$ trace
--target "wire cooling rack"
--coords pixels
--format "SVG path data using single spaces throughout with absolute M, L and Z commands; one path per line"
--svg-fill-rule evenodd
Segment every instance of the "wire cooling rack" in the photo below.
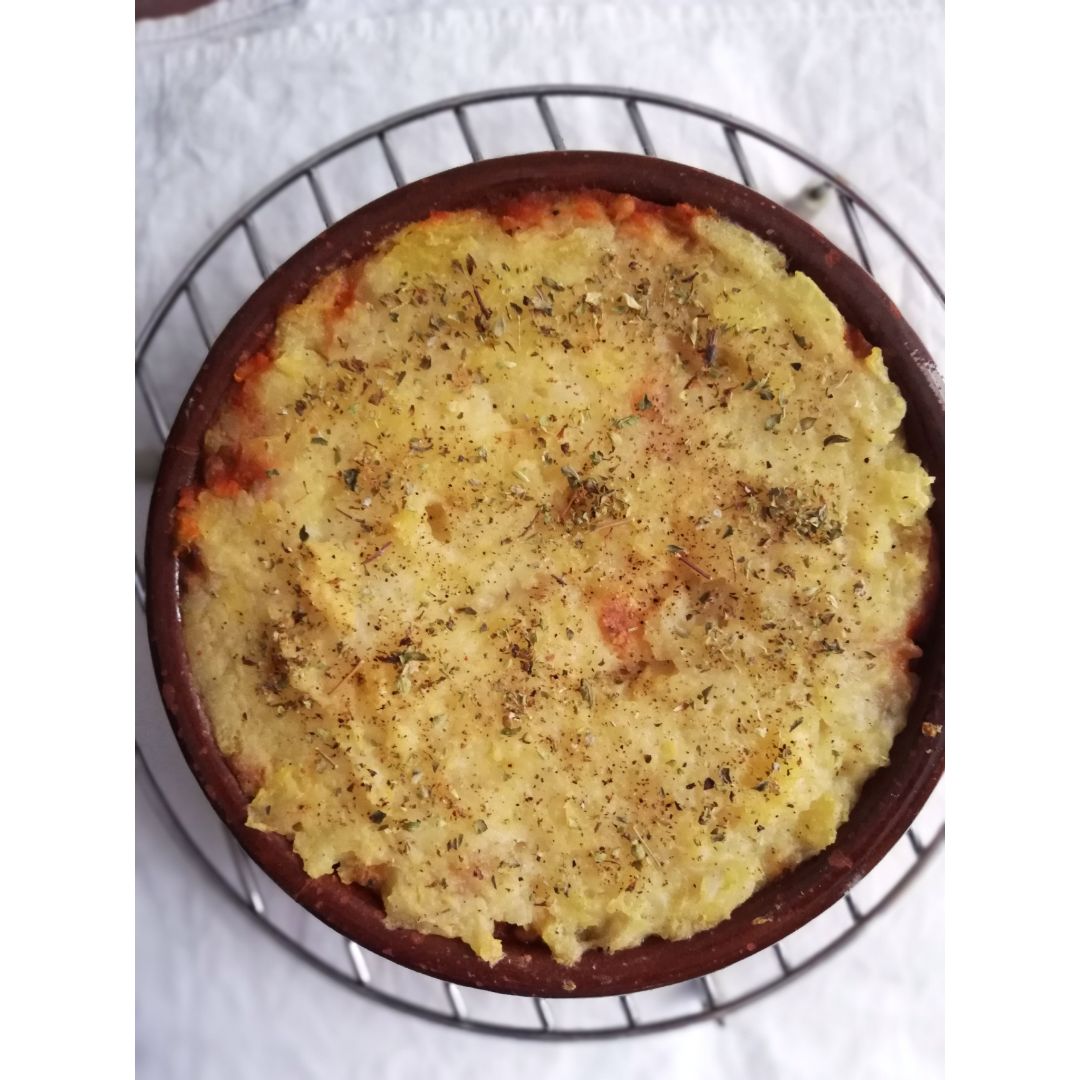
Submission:
M 198 251 L 167 291 L 136 340 L 137 523 L 142 531 L 157 460 L 173 416 L 213 339 L 246 296 L 290 253 L 347 212 L 392 188 L 467 161 L 555 147 L 625 150 L 684 161 L 757 188 L 803 215 L 878 278 L 937 356 L 941 352 L 944 294 L 934 277 L 898 231 L 844 180 L 811 156 L 760 128 L 705 106 L 662 95 L 602 86 L 548 85 L 499 90 L 443 100 L 386 119 L 333 144 L 280 177 L 240 208 Z M 596 1038 L 657 1031 L 708 1019 L 718 1020 L 788 984 L 843 947 L 907 890 L 944 839 L 942 784 L 900 844 L 840 902 L 782 942 L 714 975 L 665 989 L 619 997 L 582 1000 L 521 999 L 466 989 L 409 971 L 368 952 L 332 931 L 284 894 L 251 862 L 212 811 L 183 761 L 159 702 L 140 619 L 136 756 L 139 774 L 172 829 L 216 886 L 297 956 L 363 997 L 416 1016 L 474 1031 L 538 1039 Z M 143 568 L 136 562 L 136 599 L 144 604 Z

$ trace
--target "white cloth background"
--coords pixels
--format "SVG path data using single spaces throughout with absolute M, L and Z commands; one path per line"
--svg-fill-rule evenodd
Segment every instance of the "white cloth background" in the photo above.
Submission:
M 498 0 L 223 0 L 189 16 L 140 25 L 137 32 L 137 321 L 140 326 L 176 272 L 215 226 L 274 176 L 326 144 L 387 115 L 449 94 L 537 82 L 611 83 L 682 96 L 727 111 L 774 131 L 834 166 L 886 212 L 939 276 L 943 271 L 943 154 L 942 5 L 918 0 L 730 0 L 718 3 L 592 3 Z M 545 1046 L 465 1034 L 410 1019 L 358 999 L 297 961 L 210 888 L 140 793 L 137 808 L 137 1059 L 143 1080 L 396 1078 L 500 1076 L 637 1077 L 878 1078 L 938 1077 L 944 1073 L 943 866 L 937 859 L 907 896 L 838 956 L 791 987 L 717 1025 L 615 1043 Z

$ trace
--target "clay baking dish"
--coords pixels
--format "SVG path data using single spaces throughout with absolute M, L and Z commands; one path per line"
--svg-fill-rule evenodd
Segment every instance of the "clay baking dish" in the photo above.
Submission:
M 211 349 L 180 410 L 166 444 L 150 510 L 147 549 L 149 639 L 162 698 L 184 755 L 211 803 L 255 862 L 289 895 L 344 936 L 389 959 L 438 978 L 491 991 L 546 996 L 580 996 L 627 993 L 679 982 L 718 970 L 782 939 L 836 902 L 903 836 L 944 771 L 944 746 L 935 726 L 944 722 L 944 607 L 939 579 L 921 634 L 920 688 L 886 766 L 870 779 L 833 846 L 769 883 L 718 926 L 681 942 L 655 939 L 613 954 L 589 950 L 573 968 L 557 964 L 545 946 L 506 940 L 504 960 L 489 966 L 462 941 L 387 927 L 378 895 L 332 876 L 309 879 L 286 838 L 245 827 L 247 800 L 217 747 L 193 681 L 180 625 L 180 569 L 172 538 L 172 512 L 182 487 L 194 481 L 203 435 L 231 383 L 235 367 L 269 338 L 279 310 L 301 299 L 317 280 L 340 264 L 361 257 L 402 226 L 436 211 L 481 207 L 532 191 L 598 188 L 627 193 L 662 204 L 687 203 L 712 209 L 779 246 L 793 268 L 813 278 L 855 328 L 882 349 L 890 376 L 907 399 L 906 439 L 935 480 L 932 519 L 938 568 L 943 565 L 944 485 L 944 410 L 939 377 L 920 340 L 873 279 L 811 226 L 752 190 L 694 168 L 646 157 L 600 152 L 551 152 L 479 162 L 421 180 L 358 209 L 313 240 L 272 274 L 235 315 Z

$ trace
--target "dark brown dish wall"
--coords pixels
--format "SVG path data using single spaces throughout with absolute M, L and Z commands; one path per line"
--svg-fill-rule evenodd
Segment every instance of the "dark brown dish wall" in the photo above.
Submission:
M 194 481 L 204 431 L 213 420 L 239 362 L 263 346 L 282 308 L 301 299 L 325 273 L 363 255 L 402 226 L 436 211 L 483 207 L 533 191 L 600 188 L 670 205 L 681 202 L 713 209 L 780 247 L 794 268 L 814 279 L 852 325 L 882 350 L 889 372 L 908 402 L 906 440 L 935 480 L 932 514 L 938 567 L 943 567 L 944 503 L 944 409 L 939 376 L 918 337 L 874 281 L 811 226 L 752 190 L 693 168 L 642 156 L 594 152 L 551 152 L 481 162 L 418 181 L 356 211 L 316 238 L 277 270 L 237 312 L 210 351 L 183 404 L 166 444 L 150 510 L 147 549 L 149 639 L 163 701 L 186 759 L 211 802 L 252 858 L 289 894 L 339 932 L 384 957 L 439 978 L 487 990 L 554 997 L 626 993 L 671 984 L 715 971 L 778 941 L 829 907 L 884 856 L 910 825 L 944 770 L 944 738 L 931 732 L 944 723 L 944 607 L 940 573 L 921 636 L 920 686 L 905 727 L 894 744 L 889 765 L 872 777 L 832 847 L 771 882 L 716 927 L 683 941 L 648 940 L 638 947 L 610 954 L 592 950 L 571 968 L 557 964 L 545 946 L 506 940 L 504 961 L 489 966 L 461 941 L 387 927 L 378 896 L 363 887 L 343 885 L 335 876 L 309 879 L 286 838 L 245 827 L 247 799 L 218 749 L 192 678 L 181 630 L 179 565 L 172 543 L 172 513 L 181 489 Z

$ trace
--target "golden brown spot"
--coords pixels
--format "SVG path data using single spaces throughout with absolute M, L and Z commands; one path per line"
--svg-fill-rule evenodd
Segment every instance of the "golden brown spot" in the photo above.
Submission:
M 451 534 L 449 516 L 445 507 L 440 501 L 427 504 L 426 515 L 431 532 L 434 538 L 443 543 L 449 543 L 451 539 Z
M 618 657 L 626 663 L 645 663 L 653 659 L 652 651 L 644 634 L 644 627 L 647 611 L 645 605 L 625 595 L 617 594 L 603 599 L 598 603 L 597 619 L 602 636 Z

